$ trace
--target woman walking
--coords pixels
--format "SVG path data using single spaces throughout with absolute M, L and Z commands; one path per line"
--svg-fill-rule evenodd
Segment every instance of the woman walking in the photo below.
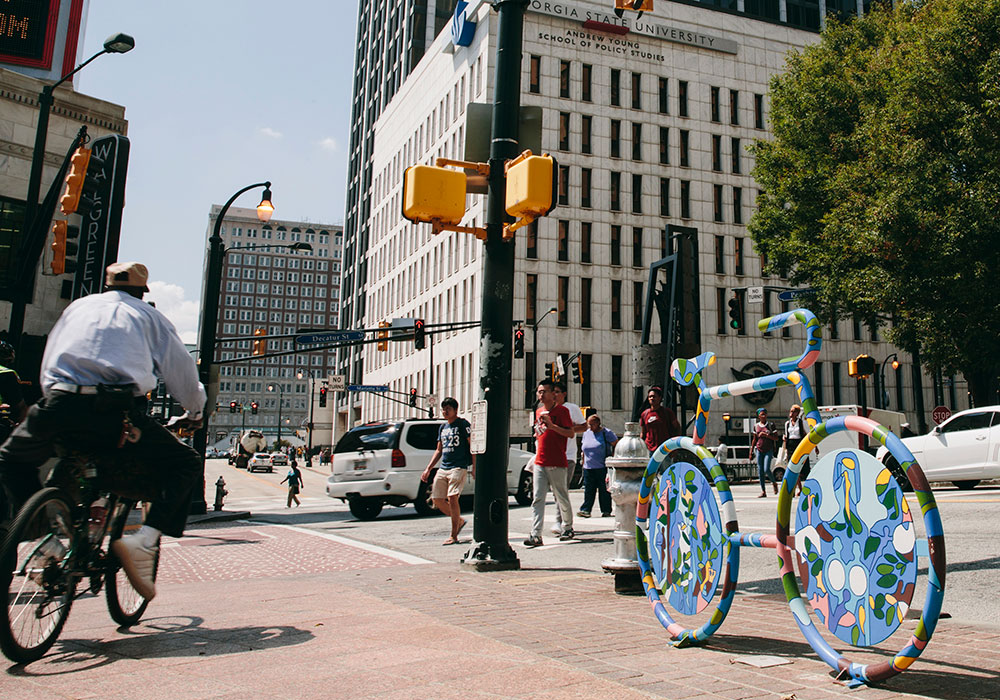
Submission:
M 761 407 L 757 412 L 757 421 L 753 427 L 751 442 L 751 454 L 756 456 L 761 493 L 758 497 L 763 499 L 767 496 L 765 486 L 765 473 L 772 482 L 774 493 L 778 494 L 778 486 L 770 467 L 778 443 L 781 439 L 781 435 L 776 429 L 773 423 L 767 421 L 767 410 Z
M 602 426 L 600 417 L 594 413 L 586 419 L 588 430 L 582 434 L 584 501 L 577 515 L 584 518 L 590 517 L 596 494 L 599 500 L 602 517 L 610 517 L 612 513 L 612 500 L 606 484 L 607 475 L 606 458 L 613 455 L 614 447 L 619 440 L 614 432 Z
M 292 461 L 289 472 L 286 476 L 280 483 L 288 482 L 288 494 L 286 508 L 290 508 L 293 499 L 298 507 L 301 505 L 298 495 L 302 487 L 302 475 L 296 463 Z

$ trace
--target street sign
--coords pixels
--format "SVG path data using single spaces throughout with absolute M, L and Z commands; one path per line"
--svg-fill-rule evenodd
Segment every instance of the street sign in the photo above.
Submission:
M 818 290 L 814 288 L 809 288 L 805 289 L 791 289 L 783 291 L 778 295 L 778 300 L 784 302 L 790 302 L 798 299 L 804 297 L 814 296 Z
M 130 141 L 122 135 L 109 135 L 96 140 L 91 145 L 93 156 L 103 161 L 104 165 L 95 177 L 100 184 L 94 195 L 96 204 L 81 220 L 77 271 L 74 278 L 72 293 L 73 299 L 101 292 L 104 287 L 106 267 L 118 257 Z
M 748 304 L 763 304 L 763 287 L 759 286 L 747 288 L 746 300 Z
M 299 344 L 307 344 L 332 343 L 350 341 L 359 341 L 364 339 L 364 331 L 333 331 L 335 332 L 320 333 L 297 336 L 294 341 Z
M 347 388 L 349 392 L 359 392 L 363 391 L 378 392 L 385 392 L 389 390 L 388 385 L 349 385 Z
M 932 412 L 932 418 L 935 423 L 939 425 L 951 417 L 952 413 L 951 409 L 945 406 L 936 406 Z
M 346 387 L 346 379 L 345 375 L 339 374 L 337 375 L 330 375 L 327 379 L 328 389 L 334 391 L 344 391 Z
M 487 401 L 477 401 L 472 403 L 471 422 L 471 430 L 470 449 L 473 454 L 484 454 L 486 450 L 487 428 Z

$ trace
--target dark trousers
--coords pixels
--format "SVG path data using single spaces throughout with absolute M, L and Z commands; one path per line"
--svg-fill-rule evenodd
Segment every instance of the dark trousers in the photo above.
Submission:
M 582 512 L 590 513 L 594 504 L 596 493 L 602 514 L 612 513 L 612 499 L 606 485 L 607 467 L 599 468 L 583 469 L 584 501 L 580 508 Z
M 163 427 L 145 415 L 140 403 L 128 410 L 130 421 L 142 432 L 139 441 L 116 449 L 122 430 L 122 420 L 125 410 L 120 406 L 105 406 L 99 396 L 52 392 L 30 408 L 25 419 L 0 448 L 0 480 L 13 498 L 14 513 L 40 486 L 39 468 L 56 453 L 54 444 L 57 440 L 71 449 L 87 452 L 106 453 L 110 456 L 109 462 L 128 470 L 127 480 L 142 482 L 153 495 L 145 523 L 172 537 L 182 537 L 190 507 L 191 495 L 200 474 L 201 463 L 197 452 L 177 439 Z

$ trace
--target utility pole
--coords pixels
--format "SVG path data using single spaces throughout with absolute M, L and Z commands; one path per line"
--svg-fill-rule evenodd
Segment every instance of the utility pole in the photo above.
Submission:
M 487 402 L 487 450 L 477 457 L 473 526 L 473 542 L 462 564 L 476 571 L 512 570 L 520 567 L 519 561 L 508 540 L 508 499 L 506 483 L 511 405 L 512 336 L 515 241 L 504 241 L 506 182 L 504 168 L 506 161 L 521 154 L 518 138 L 523 19 L 529 0 L 494 0 L 492 6 L 498 16 L 497 43 L 488 185 L 482 309 L 481 314 L 480 398 Z

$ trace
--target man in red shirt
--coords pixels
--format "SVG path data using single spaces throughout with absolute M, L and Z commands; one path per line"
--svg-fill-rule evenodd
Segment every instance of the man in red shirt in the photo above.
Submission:
M 541 536 L 544 521 L 545 499 L 551 486 L 565 528 L 560 536 L 562 542 L 573 538 L 573 515 L 568 492 L 568 482 L 565 473 L 567 467 L 566 450 L 567 439 L 575 435 L 572 419 L 567 408 L 556 403 L 553 381 L 544 380 L 537 386 L 537 396 L 541 405 L 536 409 L 534 429 L 537 446 L 534 471 L 533 524 L 531 535 L 524 542 L 525 547 L 536 547 L 543 544 Z
M 648 449 L 653 452 L 666 440 L 680 434 L 681 430 L 680 425 L 673 411 L 661 405 L 663 396 L 662 388 L 658 386 L 652 386 L 648 393 L 649 408 L 642 412 L 640 420 L 641 435 Z

